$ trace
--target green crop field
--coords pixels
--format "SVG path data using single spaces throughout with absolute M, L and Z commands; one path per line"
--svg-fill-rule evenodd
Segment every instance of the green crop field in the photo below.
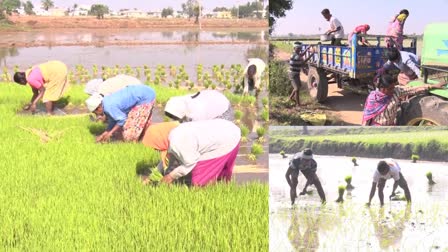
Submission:
M 293 137 L 289 136 L 288 137 L 284 137 L 273 135 L 270 137 L 273 139 L 280 138 L 288 141 L 292 141 L 302 139 L 308 141 L 322 141 L 326 140 L 340 142 L 350 142 L 354 143 L 361 142 L 368 144 L 377 144 L 394 143 L 409 144 L 407 143 L 422 144 L 427 143 L 432 140 L 439 142 L 443 145 L 448 147 L 448 130 L 442 130 L 438 131 L 419 132 L 417 135 L 415 132 L 371 133 L 371 134 L 352 134 L 329 135 L 307 136 L 297 136 Z
M 268 251 L 268 185 L 259 183 L 234 184 L 220 184 L 203 188 L 188 188 L 181 186 L 143 186 L 137 172 L 141 163 L 155 165 L 158 158 L 157 152 L 139 144 L 123 143 L 95 144 L 93 133 L 104 128 L 101 124 L 91 122 L 87 114 L 51 117 L 18 115 L 17 111 L 31 98 L 31 88 L 12 84 L 0 83 L 0 148 L 2 155 L 0 166 L 0 247 L 7 251 L 160 251 Z M 68 92 L 69 104 L 81 105 L 87 97 L 82 91 L 83 86 L 74 86 Z M 162 103 L 172 96 L 188 91 L 156 87 L 158 102 Z

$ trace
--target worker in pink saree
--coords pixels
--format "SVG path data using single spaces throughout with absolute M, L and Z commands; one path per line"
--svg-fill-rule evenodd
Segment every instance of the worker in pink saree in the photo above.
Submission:
M 389 23 L 386 33 L 388 37 L 385 38 L 386 45 L 388 48 L 395 47 L 399 50 L 402 50 L 403 46 L 403 30 L 405 22 L 409 14 L 408 10 L 404 9 L 402 10 L 401 10 L 399 14 L 395 15 L 394 17 Z
M 223 181 L 227 182 L 231 180 L 236 158 L 238 153 L 241 137 L 241 130 L 233 122 L 223 119 L 214 119 L 210 120 L 203 120 L 183 123 L 170 131 L 169 138 L 170 145 L 168 150 L 169 158 L 168 167 L 161 182 L 169 184 L 176 180 L 184 183 L 188 185 L 199 186 L 204 186 L 219 181 Z

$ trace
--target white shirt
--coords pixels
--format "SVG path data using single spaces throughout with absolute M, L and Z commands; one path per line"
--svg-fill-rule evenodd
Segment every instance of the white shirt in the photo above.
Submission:
M 249 85 L 247 72 L 249 67 L 249 66 L 254 65 L 256 66 L 256 72 L 253 78 L 254 82 L 254 86 L 257 90 L 260 86 L 261 80 L 261 76 L 263 73 L 266 67 L 266 63 L 261 59 L 257 58 L 248 58 L 248 63 L 244 71 L 244 76 L 245 74 L 244 81 L 244 93 L 247 93 L 249 89 Z
M 128 75 L 121 74 L 114 77 L 107 79 L 99 85 L 98 89 L 98 93 L 99 93 L 105 96 L 109 95 L 127 86 L 132 85 L 137 85 L 142 84 L 142 82 L 136 78 Z
M 169 135 L 169 140 L 170 144 L 168 152 L 175 157 L 181 164 L 169 174 L 176 179 L 186 175 L 191 172 L 198 162 L 224 156 L 232 151 L 239 143 L 241 139 L 241 132 L 240 128 L 230 121 L 222 119 L 214 119 L 212 120 L 198 121 L 182 123 L 171 131 Z
M 230 102 L 221 92 L 214 90 L 205 90 L 200 92 L 198 96 L 194 98 L 190 98 L 187 103 L 187 117 L 195 121 L 213 119 L 218 117 L 225 113 L 229 108 Z
M 385 175 L 381 175 L 376 169 L 373 178 L 373 182 L 378 183 L 380 179 L 381 178 L 387 180 L 391 178 L 392 178 L 396 181 L 398 181 L 400 179 L 400 175 L 399 174 L 401 170 L 401 169 L 396 161 L 390 158 L 386 159 L 383 160 L 388 164 L 390 169 L 388 173 Z
M 171 113 L 171 114 L 180 118 L 186 117 L 192 121 L 207 120 L 214 119 L 224 114 L 228 110 L 230 106 L 230 102 L 225 95 L 218 91 L 214 90 L 203 90 L 205 91 L 200 91 L 198 95 L 190 95 L 175 97 L 170 98 L 165 107 L 165 111 Z
M 344 38 L 344 31 L 343 27 L 341 23 L 338 19 L 333 16 L 332 16 L 329 21 L 330 25 L 330 29 L 333 30 L 334 30 L 338 27 L 340 27 L 340 30 L 333 33 L 332 34 L 336 39 L 343 38 Z

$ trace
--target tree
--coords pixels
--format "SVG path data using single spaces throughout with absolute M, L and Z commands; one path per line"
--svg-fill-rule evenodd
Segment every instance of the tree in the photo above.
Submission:
M 101 4 L 95 4 L 91 6 L 91 10 L 89 11 L 89 15 L 93 15 L 97 17 L 99 19 L 104 19 L 104 15 L 109 13 L 109 7 L 105 5 Z
M 173 8 L 169 7 L 167 8 L 162 9 L 162 11 L 161 16 L 165 18 L 171 15 L 172 16 L 174 12 Z
M 233 7 L 231 10 L 232 16 L 234 16 L 240 18 L 245 18 L 253 16 L 255 11 L 258 18 L 262 18 L 262 13 L 261 13 L 263 8 L 262 6 L 262 2 L 256 1 L 252 2 L 248 2 L 247 4 L 238 6 L 239 7 Z
M 27 2 L 23 4 L 25 13 L 28 15 L 33 15 L 35 14 L 33 10 L 34 6 L 31 1 L 28 0 Z
M 189 19 L 194 16 L 196 18 L 195 23 L 198 23 L 199 20 L 200 10 L 203 10 L 203 7 L 199 8 L 200 5 L 198 0 L 187 0 L 187 2 L 182 4 L 182 8 L 183 12 L 187 14 L 189 18 Z
M 13 10 L 20 8 L 21 4 L 20 0 L 4 0 L 2 1 L 0 0 L 0 9 L 1 13 L 6 12 L 6 14 L 10 15 L 11 14 Z
M 42 6 L 47 12 L 48 10 L 49 9 L 54 7 L 54 2 L 51 0 L 42 0 Z
M 228 11 L 230 10 L 225 7 L 215 7 L 213 10 L 213 12 Z
M 269 14 L 270 12 L 269 21 L 269 27 L 270 25 L 269 33 L 272 33 L 276 20 L 279 18 L 286 16 L 286 11 L 292 9 L 294 0 L 278 0 L 274 1 L 270 1 L 269 4 Z

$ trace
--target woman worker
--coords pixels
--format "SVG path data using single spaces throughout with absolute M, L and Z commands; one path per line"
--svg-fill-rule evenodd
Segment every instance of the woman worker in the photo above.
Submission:
M 214 119 L 212 120 L 196 121 L 183 123 L 173 129 L 169 135 L 169 142 L 170 144 L 168 152 L 170 157 L 168 168 L 161 182 L 167 183 L 171 183 L 175 180 L 180 179 L 186 176 L 191 176 L 191 184 L 195 186 L 204 186 L 219 180 L 230 181 L 238 152 L 241 138 L 241 131 L 234 123 L 223 119 Z
M 168 162 L 169 135 L 172 130 L 177 127 L 180 123 L 177 121 L 173 121 L 169 122 L 165 122 L 152 124 L 147 127 L 142 138 L 142 142 L 146 147 L 150 147 L 160 152 L 160 159 L 161 161 L 158 166 L 159 171 L 163 174 L 164 170 L 167 168 Z
M 403 38 L 404 40 L 403 33 L 404 25 L 408 16 L 409 16 L 409 11 L 405 9 L 404 9 L 399 12 L 399 14 L 395 15 L 389 23 L 386 33 L 388 37 L 385 38 L 386 45 L 388 48 L 395 47 L 399 50 L 400 50 L 400 52 L 403 47 Z
M 96 142 L 103 142 L 108 141 L 113 134 L 121 128 L 124 141 L 136 141 L 140 140 L 142 133 L 150 123 L 152 115 L 152 110 L 156 95 L 154 90 L 148 86 L 144 85 L 131 85 L 120 90 L 110 95 L 104 97 L 99 94 L 95 94 L 86 100 L 86 103 L 89 110 L 99 116 L 105 115 L 107 118 L 109 123 L 106 131 L 96 138 Z
M 370 26 L 367 24 L 363 24 L 365 25 L 360 25 L 355 28 L 348 36 L 348 45 L 351 46 L 352 46 L 352 39 L 354 34 L 358 34 L 356 35 L 362 34 L 366 35 L 368 30 L 370 30 Z M 358 38 L 358 42 L 359 40 L 363 46 L 367 46 L 371 44 L 364 38 L 366 37 L 361 37 L 363 38 Z
M 400 99 L 409 96 L 426 93 L 429 89 L 443 89 L 446 83 L 440 83 L 432 85 L 426 85 L 419 87 L 411 87 L 397 86 L 398 82 L 397 78 L 389 74 L 384 74 L 380 76 L 378 89 L 370 92 L 366 100 L 363 114 L 362 125 L 365 126 L 383 126 L 396 125 L 397 119 L 397 111 L 400 105 Z
M 230 121 L 234 121 L 234 112 L 230 102 L 223 94 L 215 90 L 204 90 L 192 95 L 171 97 L 168 101 L 165 107 L 165 114 L 173 120 L 177 120 L 182 122 L 189 121 L 210 120 L 208 119 L 222 118 Z
M 67 77 L 68 73 L 67 67 L 62 61 L 48 61 L 48 62 L 37 65 L 23 72 L 16 72 L 14 75 L 14 81 L 19 84 L 24 85 L 28 84 L 31 86 L 33 93 L 30 103 L 23 108 L 26 110 L 31 110 L 32 113 L 35 113 L 37 104 L 41 98 L 45 105 L 47 114 L 53 114 L 53 102 L 61 98 L 67 89 L 69 85 Z

